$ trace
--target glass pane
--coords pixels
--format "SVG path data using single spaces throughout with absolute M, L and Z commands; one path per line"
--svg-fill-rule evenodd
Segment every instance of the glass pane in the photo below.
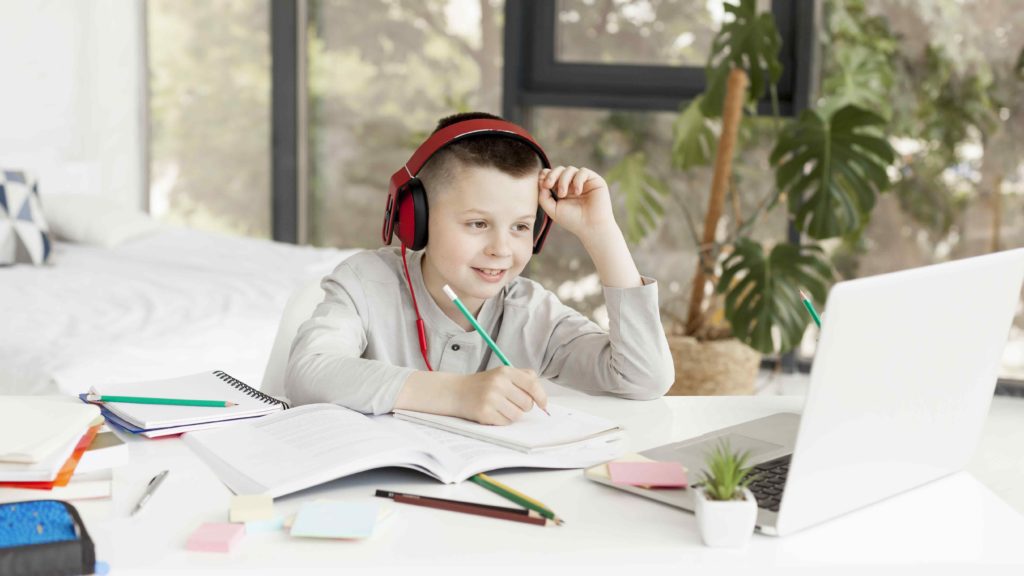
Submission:
M 591 63 L 669 65 L 703 67 L 706 63 L 711 40 L 720 27 L 724 13 L 721 1 L 698 2 L 693 0 L 558 0 L 556 20 L 556 60 L 563 62 L 587 62 Z
M 892 174 L 895 186 L 880 198 L 858 249 L 843 248 L 832 257 L 844 277 L 863 277 L 1024 246 L 1024 155 L 1020 152 L 1024 136 L 1022 85 L 1013 72 L 1022 53 L 1019 39 L 1024 28 L 1024 16 L 1015 4 L 1006 2 L 952 3 L 938 12 L 922 5 L 868 0 L 868 11 L 898 38 L 892 73 L 890 140 L 899 155 L 899 169 Z M 1000 377 L 1024 380 L 1024 300 L 1022 296 L 1004 353 Z M 842 67 L 839 57 L 826 63 L 825 70 Z M 925 45 L 938 49 L 930 55 Z
M 642 153 L 646 159 L 648 173 L 665 184 L 668 192 L 662 200 L 665 215 L 643 239 L 629 246 L 641 274 L 657 278 L 665 328 L 672 333 L 680 333 L 685 319 L 692 281 L 698 260 L 696 233 L 700 235 L 711 182 L 711 168 L 703 167 L 684 172 L 672 167 L 671 160 L 675 114 L 662 112 L 629 112 L 592 109 L 536 108 L 531 131 L 546 150 L 553 164 L 584 166 L 595 170 L 608 180 L 612 170 L 631 154 Z M 555 292 L 563 302 L 590 316 L 600 324 L 607 326 L 607 314 L 597 274 L 590 258 L 580 243 L 567 232 L 555 226 L 541 254 L 532 260 L 527 274 Z M 768 168 L 768 148 L 760 135 L 771 130 L 766 121 L 745 121 L 744 149 L 734 162 L 734 189 L 738 192 L 735 206 L 730 199 L 720 225 L 720 232 L 732 231 L 737 208 L 742 217 L 750 216 L 771 190 Z M 784 241 L 786 221 L 781 213 L 770 213 L 754 225 L 754 237 L 760 240 Z M 628 229 L 624 195 L 619 185 L 609 180 L 618 224 L 624 231 Z
M 153 214 L 162 219 L 199 228 L 260 237 L 271 236 L 270 135 L 270 73 L 269 1 L 150 0 L 147 5 L 150 90 L 150 207 Z
M 352 0 L 315 0 L 310 3 L 309 46 L 309 133 L 310 167 L 309 237 L 312 244 L 352 247 L 378 247 L 389 176 L 404 163 L 441 117 L 457 112 L 475 110 L 501 114 L 501 98 L 503 1 L 469 0 L 366 2 Z

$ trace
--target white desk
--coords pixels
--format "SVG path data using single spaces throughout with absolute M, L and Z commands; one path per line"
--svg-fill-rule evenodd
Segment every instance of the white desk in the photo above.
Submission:
M 188 535 L 202 522 L 226 521 L 230 493 L 180 440 L 131 438 L 131 464 L 116 471 L 113 500 L 76 503 L 96 543 L 98 559 L 110 563 L 112 574 L 190 569 L 261 571 L 328 571 L 339 573 L 347 567 L 421 565 L 462 567 L 466 573 L 474 566 L 490 566 L 489 572 L 557 571 L 566 574 L 565 566 L 584 565 L 609 570 L 628 565 L 664 565 L 678 575 L 701 565 L 777 573 L 795 568 L 845 565 L 1024 564 L 1024 519 L 967 473 L 960 473 L 784 539 L 757 534 L 743 550 L 708 549 L 701 544 L 692 514 L 587 481 L 580 470 L 498 472 L 494 476 L 551 506 L 567 523 L 563 526 L 545 528 L 398 504 L 368 541 L 321 541 L 292 538 L 282 532 L 248 535 L 232 554 L 190 552 L 183 548 Z M 558 402 L 615 420 L 629 429 L 631 449 L 637 451 L 780 411 L 800 411 L 802 397 L 673 397 L 645 403 L 597 397 L 564 396 Z M 309 499 L 369 497 L 379 488 L 508 505 L 505 501 L 469 482 L 449 487 L 412 471 L 392 469 L 362 473 L 275 501 L 276 512 L 290 514 Z M 127 516 L 149 478 L 166 467 L 171 471 L 165 483 L 136 518 Z

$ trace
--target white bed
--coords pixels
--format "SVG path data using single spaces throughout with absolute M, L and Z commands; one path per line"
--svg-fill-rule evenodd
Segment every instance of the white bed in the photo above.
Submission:
M 260 383 L 284 304 L 293 290 L 315 277 L 322 277 L 355 251 L 307 247 L 171 227 L 111 248 L 56 241 L 51 264 L 39 268 L 22 264 L 0 268 L 0 394 L 79 393 L 94 383 L 153 379 L 217 368 L 257 387 Z

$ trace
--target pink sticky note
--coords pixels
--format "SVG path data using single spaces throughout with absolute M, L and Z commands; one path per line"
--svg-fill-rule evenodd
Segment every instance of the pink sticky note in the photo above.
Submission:
M 688 485 L 686 470 L 681 464 L 673 462 L 658 462 L 621 461 L 608 463 L 608 468 L 612 483 L 654 488 L 684 488 Z
M 241 541 L 245 533 L 244 524 L 221 523 L 205 523 L 192 533 L 187 542 L 186 548 L 194 551 L 217 552 L 227 553 L 231 551 L 237 543 Z

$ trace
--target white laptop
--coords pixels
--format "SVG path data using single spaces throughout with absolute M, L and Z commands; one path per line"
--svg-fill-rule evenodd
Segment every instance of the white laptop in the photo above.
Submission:
M 781 413 L 640 453 L 652 459 L 684 463 L 694 483 L 702 476 L 704 454 L 726 436 L 734 448 L 750 450 L 753 464 L 759 465 L 760 479 L 751 486 L 759 502 L 758 527 L 765 534 L 786 535 L 871 504 L 965 468 L 976 448 L 994 391 L 1009 330 L 1020 301 L 1024 271 L 1024 248 L 839 283 L 832 288 L 823 312 L 822 325 L 803 414 Z M 653 490 L 611 484 L 588 469 L 587 478 L 692 511 L 692 490 Z

